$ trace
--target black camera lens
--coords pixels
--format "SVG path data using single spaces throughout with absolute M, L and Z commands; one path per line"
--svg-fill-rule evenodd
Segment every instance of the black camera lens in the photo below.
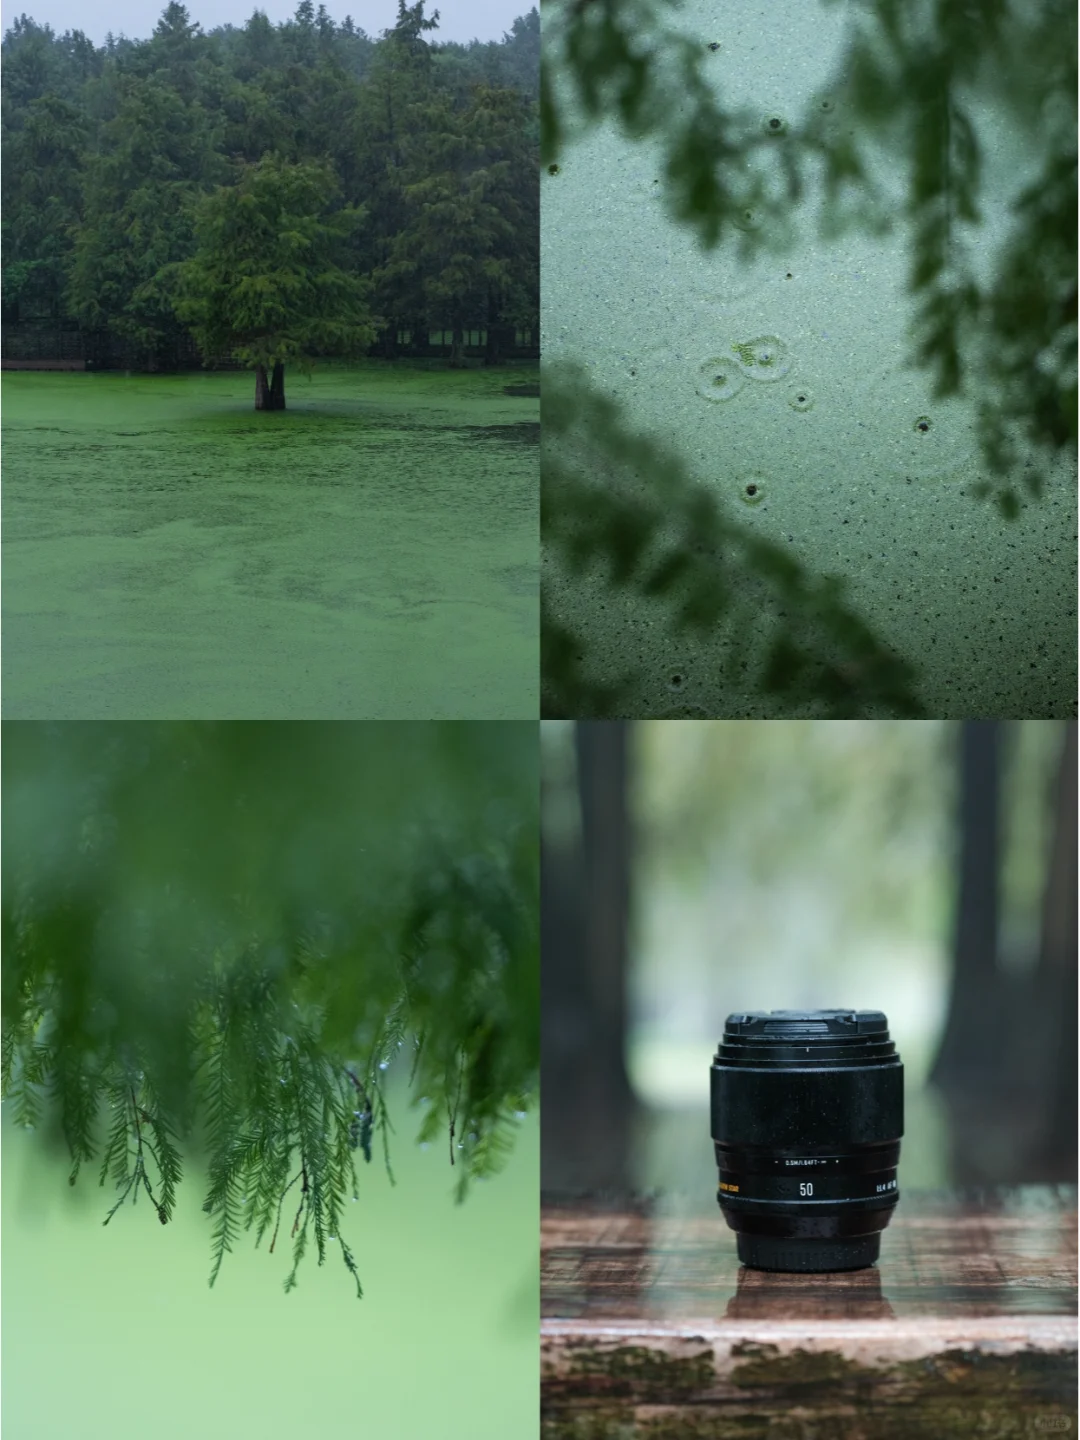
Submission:
M 873 1265 L 879 1257 L 880 1237 L 898 1200 L 897 1169 L 903 1125 L 903 1067 L 889 1034 L 885 1015 L 877 1011 L 819 1010 L 739 1013 L 729 1016 L 711 1071 L 711 1127 L 719 1173 L 718 1201 L 729 1226 L 736 1231 L 739 1261 L 755 1269 L 808 1272 L 855 1269 Z

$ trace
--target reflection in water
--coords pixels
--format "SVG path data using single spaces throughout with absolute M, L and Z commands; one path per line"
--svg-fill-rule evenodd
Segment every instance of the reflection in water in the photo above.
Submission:
M 542 1312 L 545 1317 L 593 1324 L 615 1321 L 691 1328 L 708 1322 L 777 1322 L 955 1320 L 974 1326 L 986 1318 L 1075 1315 L 1076 1192 L 1070 1186 L 996 1191 L 906 1193 L 882 1242 L 881 1263 L 860 1271 L 804 1274 L 753 1271 L 738 1264 L 733 1236 L 718 1213 L 706 1210 L 700 1195 L 669 1193 L 656 1196 L 650 1209 L 609 1200 L 600 1207 L 590 1196 L 542 1206 Z
M 874 1320 L 894 1318 L 893 1308 L 882 1294 L 880 1273 L 875 1265 L 862 1270 L 831 1273 L 801 1274 L 784 1274 L 740 1268 L 736 1292 L 728 1303 L 724 1318 L 744 1321 L 809 1319 L 816 1320 Z
M 544 1195 L 541 1246 L 542 1314 L 553 1317 L 574 1318 L 600 1313 L 635 1314 L 643 1304 L 654 1272 L 651 1217 L 653 1204 L 648 1197 L 605 1198 L 595 1194 L 577 1197 Z M 591 1214 L 588 1243 L 579 1243 L 578 1222 L 583 1211 Z

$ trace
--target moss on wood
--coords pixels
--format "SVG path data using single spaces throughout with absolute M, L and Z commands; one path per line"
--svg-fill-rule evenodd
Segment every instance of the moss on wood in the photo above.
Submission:
M 558 1379 L 549 1370 L 543 1383 L 542 1440 L 857 1440 L 956 1440 L 991 1436 L 996 1440 L 1028 1440 L 1032 1433 L 1076 1433 L 1076 1352 L 1028 1350 L 1007 1354 L 955 1349 L 921 1359 L 868 1366 L 831 1351 L 782 1351 L 774 1345 L 745 1342 L 732 1347 L 733 1369 L 718 1375 L 711 1350 L 676 1357 L 644 1346 L 575 1346 Z
M 667 1400 L 699 1393 L 711 1385 L 715 1376 L 714 1359 L 711 1347 L 689 1356 L 677 1356 L 645 1346 L 621 1346 L 613 1348 L 586 1345 L 574 1348 L 569 1363 L 569 1388 L 574 1388 L 574 1380 L 585 1380 L 588 1385 L 597 1385 L 608 1395 L 662 1394 Z

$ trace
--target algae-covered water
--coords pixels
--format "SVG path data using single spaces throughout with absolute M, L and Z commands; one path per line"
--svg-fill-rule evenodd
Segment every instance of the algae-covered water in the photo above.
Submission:
M 977 423 L 978 388 L 941 400 L 927 371 L 911 367 L 910 250 L 902 223 L 883 235 L 840 225 L 840 206 L 832 206 L 833 234 L 821 231 L 822 188 L 815 175 L 787 226 L 749 208 L 714 250 L 702 250 L 689 227 L 672 219 L 662 198 L 668 157 L 660 144 L 631 139 L 607 123 L 574 140 L 542 179 L 543 357 L 585 365 L 593 388 L 617 404 L 622 424 L 676 456 L 748 532 L 783 548 L 812 575 L 841 577 L 849 604 L 891 649 L 911 664 L 924 713 L 944 717 L 1063 717 L 1076 713 L 1076 454 L 1047 467 L 1045 491 L 1035 500 L 1014 475 L 1024 506 L 1012 521 L 973 493 L 985 475 Z M 863 143 L 864 126 L 838 72 L 852 7 L 789 0 L 717 8 L 692 0 L 670 19 L 701 55 L 703 75 L 739 137 L 754 135 L 776 161 L 786 140 L 763 137 L 772 119 L 781 137 L 816 126 L 838 145 Z M 599 685 L 635 670 L 629 715 L 770 716 L 768 695 L 737 692 L 716 642 L 676 630 L 657 601 L 607 589 L 596 572 L 580 577 L 552 554 L 552 612 L 584 639 L 586 677 Z M 970 101 L 983 165 L 979 223 L 963 228 L 956 242 L 982 281 L 989 280 L 1015 223 L 1015 195 L 1038 175 L 1050 105 L 1075 101 L 1047 84 L 1045 123 L 1029 134 L 989 102 Z M 902 216 L 906 197 L 897 160 L 883 150 L 875 177 Z M 745 255 L 751 230 L 762 247 Z
M 446 1142 L 420 1150 L 411 1142 L 420 1121 L 399 1096 L 390 1113 L 398 1132 L 392 1154 L 397 1185 L 392 1189 L 377 1156 L 361 1168 L 359 1194 L 343 1228 L 365 1288 L 361 1301 L 332 1244 L 321 1270 L 312 1243 L 291 1295 L 281 1291 L 290 1263 L 289 1246 L 254 1251 L 253 1235 L 243 1234 L 210 1291 L 210 1223 L 200 1209 L 205 1176 L 182 1180 L 173 1222 L 163 1228 L 147 1203 L 123 1207 L 106 1228 L 101 1222 L 113 1200 L 89 1168 L 72 1191 L 66 1183 L 67 1165 L 41 1155 L 34 1137 L 5 1124 L 3 1144 L 3 1428 L 16 1440 L 101 1439 L 126 1427 L 166 1440 L 289 1440 L 318 1435 L 373 1436 L 385 1440 L 509 1440 L 538 1433 L 538 1262 L 539 1124 L 535 1115 L 525 1122 L 509 1166 L 455 1205 Z
M 16 373 L 4 374 L 4 716 L 16 718 L 532 718 L 538 706 L 538 397 L 516 391 L 536 389 L 536 369 L 522 366 L 455 372 L 369 364 L 318 367 L 310 380 L 287 370 L 284 413 L 255 413 L 253 376 L 245 373 L 170 376 Z

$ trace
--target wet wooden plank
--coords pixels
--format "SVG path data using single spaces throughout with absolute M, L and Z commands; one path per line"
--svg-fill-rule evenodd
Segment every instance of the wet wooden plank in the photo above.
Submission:
M 787 1275 L 747 1271 L 737 1264 L 733 1235 L 718 1212 L 672 1198 L 651 1205 L 607 1201 L 546 1202 L 542 1213 L 542 1407 L 544 1440 L 602 1440 L 643 1435 L 665 1440 L 768 1436 L 768 1440 L 903 1437 L 949 1440 L 953 1436 L 1076 1433 L 1076 1191 L 1066 1186 L 905 1195 L 883 1237 L 881 1261 L 869 1270 L 828 1275 Z

